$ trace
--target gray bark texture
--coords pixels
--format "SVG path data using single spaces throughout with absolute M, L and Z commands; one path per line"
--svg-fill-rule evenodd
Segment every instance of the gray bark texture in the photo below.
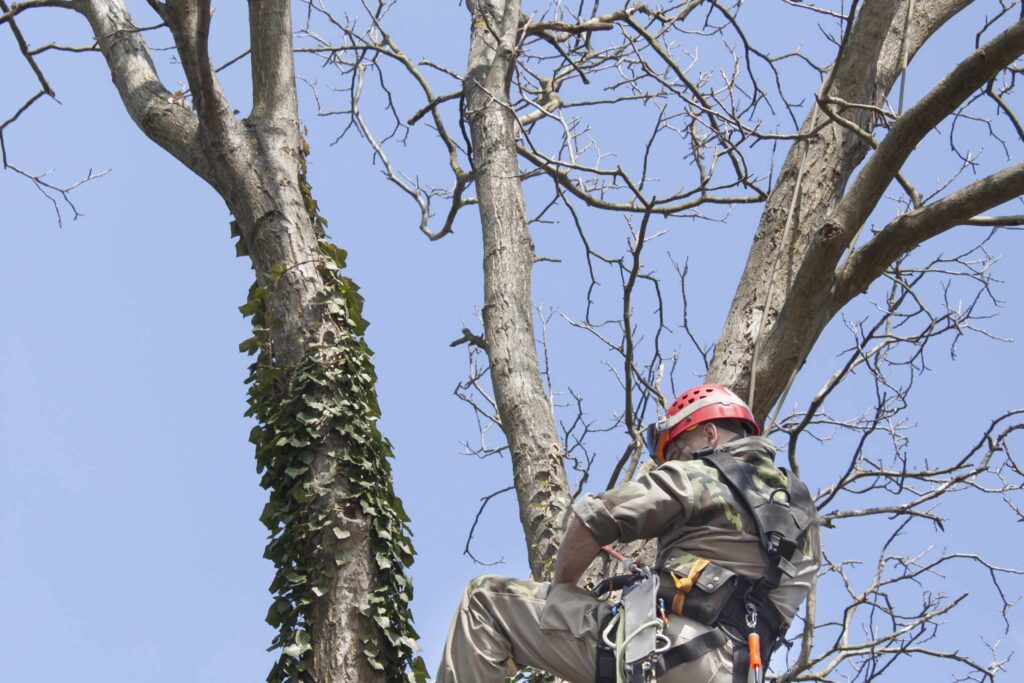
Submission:
M 254 100 L 251 117 L 238 121 L 214 78 L 207 52 L 210 8 L 192 0 L 152 5 L 171 28 L 196 106 L 195 113 L 175 100 L 159 81 L 145 43 L 121 0 L 89 0 L 80 7 L 89 21 L 127 111 L 142 131 L 210 184 L 221 195 L 235 217 L 261 286 L 274 291 L 267 315 L 276 364 L 288 368 L 311 354 L 330 352 L 315 347 L 327 335 L 338 333 L 322 313 L 326 285 L 317 264 L 323 261 L 299 183 L 302 150 L 292 54 L 290 4 L 285 0 L 250 0 L 250 14 Z M 384 681 L 383 675 L 371 667 L 361 651 L 381 644 L 374 642 L 376 631 L 358 609 L 362 597 L 371 594 L 378 577 L 370 542 L 372 526 L 357 506 L 350 506 L 333 523 L 351 534 L 343 541 L 326 532 L 321 540 L 330 558 L 337 548 L 349 561 L 327 575 L 312 578 L 325 594 L 314 606 L 311 633 L 313 653 L 312 680 L 325 683 Z M 309 475 L 314 479 L 330 476 L 333 464 L 326 454 L 331 444 L 313 444 L 314 456 Z M 345 481 L 331 484 L 323 504 L 333 508 L 336 497 L 345 495 Z
M 1018 173 L 1005 172 L 978 182 L 954 196 L 902 216 L 839 264 L 845 254 L 856 242 L 867 219 L 917 143 L 971 94 L 1024 52 L 1024 24 L 1020 22 L 978 49 L 937 84 L 930 93 L 892 122 L 885 136 L 874 146 L 864 133 L 874 131 L 876 115 L 868 109 L 844 107 L 840 102 L 882 107 L 899 74 L 909 0 L 865 0 L 849 30 L 816 107 L 804 123 L 800 132 L 818 134 L 792 146 L 765 208 L 708 373 L 708 380 L 733 387 L 741 396 L 750 397 L 755 415 L 763 421 L 807 356 L 825 325 L 853 297 L 863 291 L 895 260 L 922 241 L 1024 191 Z M 906 37 L 908 59 L 949 19 L 969 4 L 964 0 L 917 0 Z M 930 224 L 911 232 L 904 226 Z M 850 184 L 852 176 L 866 157 L 867 161 Z
M 541 382 L 534 332 L 531 284 L 534 250 L 527 222 L 516 148 L 518 134 L 517 121 L 507 96 L 515 63 L 520 17 L 519 0 L 474 0 L 467 3 L 471 16 L 471 37 L 468 66 L 464 84 L 484 249 L 484 320 L 486 344 L 500 421 L 510 448 L 521 522 L 525 532 L 531 571 L 539 581 L 550 575 L 570 504 L 561 448 L 552 412 Z

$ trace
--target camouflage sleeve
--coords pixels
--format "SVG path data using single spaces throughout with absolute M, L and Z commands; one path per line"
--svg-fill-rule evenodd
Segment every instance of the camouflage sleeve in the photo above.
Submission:
M 657 468 L 633 481 L 627 482 L 617 488 L 598 495 L 588 494 L 579 500 L 573 507 L 574 511 L 599 544 L 606 544 L 616 540 L 627 542 L 638 539 L 657 537 L 672 522 L 685 521 L 693 507 L 691 485 L 685 470 L 679 463 L 671 462 Z

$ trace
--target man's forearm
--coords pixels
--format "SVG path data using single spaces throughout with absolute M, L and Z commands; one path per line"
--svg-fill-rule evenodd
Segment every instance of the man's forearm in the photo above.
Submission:
M 583 525 L 578 516 L 574 516 L 568 527 L 558 550 L 552 583 L 576 583 L 587 568 L 600 552 L 600 547 L 591 532 Z

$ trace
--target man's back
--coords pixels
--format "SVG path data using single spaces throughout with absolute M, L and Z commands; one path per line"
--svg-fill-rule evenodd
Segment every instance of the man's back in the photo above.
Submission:
M 736 493 L 713 465 L 700 458 L 688 461 L 673 460 L 654 469 L 634 481 L 602 494 L 581 499 L 574 508 L 599 543 L 654 538 L 658 541 L 656 568 L 686 577 L 699 559 L 709 560 L 751 581 L 760 579 L 768 562 L 768 556 L 759 539 L 756 522 Z M 786 488 L 788 483 L 785 473 L 773 465 L 774 445 L 768 440 L 758 436 L 731 441 L 718 449 L 738 459 L 751 474 L 752 489 L 745 494 L 753 506 L 766 504 L 773 491 Z M 792 577 L 786 576 L 769 597 L 788 624 L 809 590 L 820 561 L 819 530 L 815 521 L 803 536 L 793 560 L 796 571 Z

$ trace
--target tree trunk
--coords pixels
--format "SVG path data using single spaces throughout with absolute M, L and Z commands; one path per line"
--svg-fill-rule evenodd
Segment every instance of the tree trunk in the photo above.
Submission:
M 837 206 L 853 173 L 871 149 L 867 141 L 849 129 L 829 120 L 819 106 L 813 109 L 800 130 L 805 135 L 824 125 L 812 139 L 793 144 L 770 194 L 708 372 L 708 380 L 728 385 L 747 398 L 752 392 L 751 408 L 762 422 L 835 311 L 803 301 L 794 306 L 787 326 L 775 329 L 783 303 L 793 301 L 793 286 L 810 250 L 831 232 L 821 233 L 831 211 Z M 854 103 L 882 106 L 901 71 L 905 22 L 910 0 L 865 0 L 830 75 L 827 96 Z M 949 19 L 970 3 L 966 0 L 917 0 L 905 46 L 908 60 Z M 803 273 L 808 286 L 827 292 L 831 286 L 838 257 L 815 271 Z M 844 109 L 841 115 L 867 132 L 875 128 L 875 115 L 868 110 Z M 846 242 L 855 240 L 860 226 L 853 227 Z M 777 342 L 766 349 L 768 335 L 775 335 Z M 761 346 L 755 355 L 755 340 L 760 332 Z M 752 380 L 751 371 L 756 362 L 757 372 Z
M 379 414 L 357 287 L 337 271 L 344 266 L 344 252 L 327 242 L 305 178 L 304 144 L 300 134 L 292 54 L 290 6 L 286 0 L 250 0 L 253 89 L 253 109 L 249 118 L 238 121 L 219 87 L 207 56 L 210 2 L 186 1 L 154 5 L 172 32 L 191 91 L 196 111 L 172 97 L 159 81 L 144 42 L 121 0 L 92 0 L 83 6 L 126 108 L 142 131 L 217 189 L 236 219 L 232 229 L 241 238 L 239 252 L 250 255 L 257 279 L 243 312 L 253 316 L 254 336 L 242 348 L 258 355 L 250 376 L 250 413 L 259 423 L 252 436 L 270 500 L 262 518 L 273 536 L 266 553 L 278 569 L 271 590 L 277 595 L 267 620 L 281 631 L 273 643 L 283 651 L 268 681 L 314 680 L 320 683 L 402 680 L 417 636 L 409 625 L 411 589 L 402 569 L 413 561 L 403 512 L 391 486 L 389 446 L 374 426 Z
M 516 55 L 520 9 L 518 0 L 475 0 L 468 3 L 472 21 L 468 69 L 464 84 L 484 247 L 484 322 L 486 343 L 499 416 L 510 448 L 521 522 L 525 533 L 532 576 L 540 580 L 550 575 L 570 503 L 560 443 L 550 405 L 542 387 L 534 333 L 531 284 L 534 251 L 528 228 L 515 143 L 518 137 L 517 122 L 507 97 Z

